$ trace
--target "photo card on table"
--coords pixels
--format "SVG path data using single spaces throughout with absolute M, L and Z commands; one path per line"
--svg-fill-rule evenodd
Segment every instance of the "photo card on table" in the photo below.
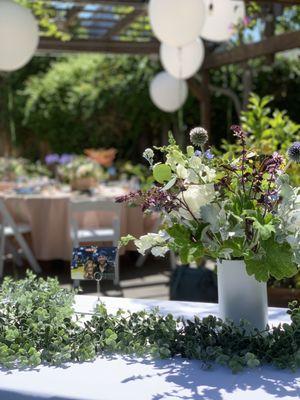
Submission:
M 74 280 L 113 280 L 115 277 L 115 265 L 117 253 L 117 247 L 99 247 L 90 245 L 88 246 L 81 246 L 73 249 L 72 259 L 71 264 L 71 278 Z

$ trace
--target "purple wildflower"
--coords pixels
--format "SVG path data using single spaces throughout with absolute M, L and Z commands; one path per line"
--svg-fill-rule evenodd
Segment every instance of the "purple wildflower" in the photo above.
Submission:
M 233 131 L 234 135 L 235 136 L 242 140 L 243 141 L 245 140 L 247 135 L 245 131 L 244 132 L 240 125 L 233 125 L 229 128 Z
M 124 196 L 117 197 L 115 201 L 118 203 L 122 203 L 125 202 L 135 206 L 141 206 L 143 212 L 148 211 L 162 211 L 168 213 L 179 208 L 179 203 L 176 195 L 164 191 L 157 187 L 154 187 L 144 192 L 140 191 L 134 192 Z
M 59 162 L 59 158 L 60 159 L 58 154 L 54 153 L 52 154 L 48 154 L 45 158 L 45 162 L 47 165 L 51 165 Z
M 274 152 L 271 156 L 267 157 L 264 162 L 264 167 L 265 171 L 266 171 L 272 175 L 279 171 L 278 170 L 283 163 L 284 159 L 278 152 Z
M 290 147 L 287 152 L 288 156 L 290 160 L 296 162 L 296 163 L 300 163 L 300 142 L 294 142 Z
M 209 150 L 206 150 L 204 156 L 205 154 L 205 156 L 208 160 L 212 160 L 214 157 L 215 156 L 211 153 L 211 149 L 207 149 Z
M 201 157 L 202 153 L 200 150 L 196 150 L 194 154 L 196 157 Z
M 65 153 L 61 155 L 59 159 L 59 163 L 63 165 L 70 163 L 73 159 L 73 155 Z

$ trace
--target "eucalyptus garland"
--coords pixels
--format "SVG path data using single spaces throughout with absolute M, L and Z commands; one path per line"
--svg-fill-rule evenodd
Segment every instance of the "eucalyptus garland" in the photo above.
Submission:
M 271 364 L 280 368 L 289 368 L 294 371 L 300 367 L 300 308 L 297 302 L 290 303 L 288 311 L 291 318 L 291 323 L 268 329 L 264 332 L 254 331 L 250 333 L 246 322 L 242 322 L 239 326 L 224 322 L 212 316 L 201 319 L 195 316 L 193 321 L 180 319 L 174 319 L 173 315 L 162 316 L 157 309 L 152 311 L 131 312 L 120 310 L 115 314 L 110 314 L 102 302 L 97 308 L 96 312 L 90 319 L 74 314 L 74 292 L 60 287 L 56 279 L 49 278 L 45 280 L 29 272 L 26 279 L 17 281 L 5 278 L 0 295 L 1 308 L 0 313 L 0 365 L 10 369 L 35 366 L 42 364 L 60 365 L 67 362 L 88 361 L 109 352 L 166 358 L 174 356 L 202 360 L 204 368 L 210 368 L 215 363 L 227 366 L 235 373 L 246 367 L 254 368 L 262 364 Z

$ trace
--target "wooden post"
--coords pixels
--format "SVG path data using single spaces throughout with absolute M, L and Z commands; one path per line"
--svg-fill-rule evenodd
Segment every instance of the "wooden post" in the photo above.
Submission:
M 243 88 L 242 97 L 242 105 L 244 111 L 247 107 L 249 99 L 250 94 L 252 90 L 252 73 L 250 67 L 246 61 L 243 66 L 244 67 L 244 71 L 242 77 L 242 84 Z
M 209 81 L 210 83 L 209 74 L 209 70 L 204 70 L 202 73 L 202 84 L 203 96 L 202 101 L 200 105 L 201 113 L 201 125 L 208 131 L 211 143 L 213 140 L 211 129 L 211 97 L 209 87 Z

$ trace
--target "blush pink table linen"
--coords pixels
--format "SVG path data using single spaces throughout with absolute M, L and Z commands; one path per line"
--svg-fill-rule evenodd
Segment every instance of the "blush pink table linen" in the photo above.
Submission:
M 71 194 L 65 194 L 59 193 L 48 195 L 21 195 L 5 193 L 0 193 L 0 197 L 4 200 L 7 207 L 16 222 L 28 223 L 32 229 L 31 236 L 31 241 L 34 254 L 38 260 L 45 261 L 58 259 L 65 260 L 70 260 L 72 247 L 70 237 L 69 211 L 68 210 Z M 145 217 L 140 208 L 131 208 L 122 204 L 121 223 L 121 236 L 129 234 L 138 237 L 149 232 L 153 231 L 157 219 L 156 215 Z M 109 213 L 88 212 L 78 216 L 79 226 L 83 228 L 91 228 L 110 227 L 111 225 L 113 214 Z M 113 202 L 115 196 L 109 196 L 109 193 L 114 194 L 107 187 L 105 195 L 105 200 L 109 199 Z M 134 250 L 134 245 L 129 245 L 125 250 Z M 121 249 L 120 254 L 124 253 L 125 249 Z

